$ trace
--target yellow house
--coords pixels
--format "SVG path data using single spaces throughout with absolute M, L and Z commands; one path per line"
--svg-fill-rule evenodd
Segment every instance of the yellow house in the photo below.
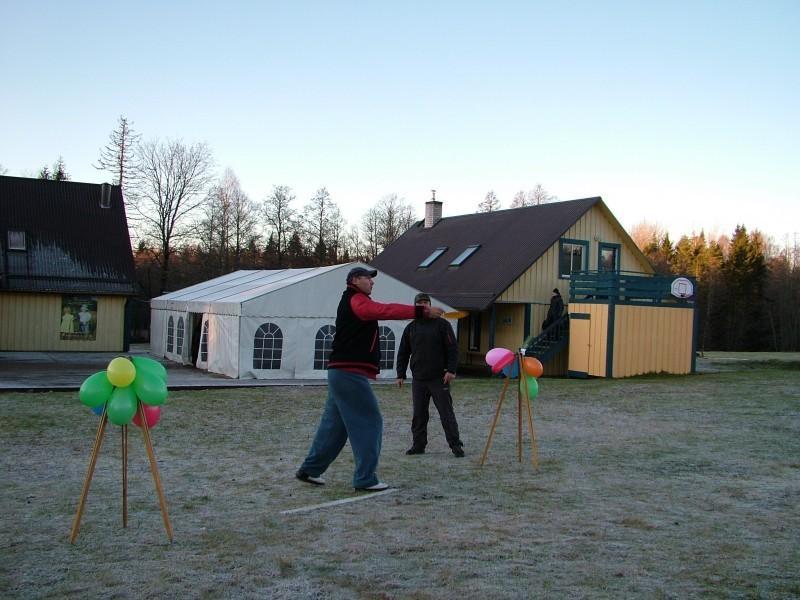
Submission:
M 582 284 L 608 286 L 607 277 L 632 276 L 655 283 L 653 268 L 599 196 L 521 208 L 441 218 L 442 203 L 433 199 L 426 204 L 426 219 L 415 224 L 372 262 L 373 266 L 469 314 L 459 324 L 460 364 L 467 366 L 483 366 L 486 352 L 493 347 L 519 348 L 526 346 L 544 362 L 546 375 L 590 375 L 616 377 L 652 371 L 683 372 L 687 359 L 693 369 L 694 307 L 690 298 L 681 299 L 684 308 L 690 307 L 689 328 L 673 339 L 661 336 L 655 344 L 636 341 L 636 360 L 625 357 L 637 335 L 658 335 L 662 328 L 674 331 L 673 318 L 658 317 L 649 309 L 671 307 L 675 299 L 659 292 L 652 297 L 629 300 L 581 289 L 577 295 L 573 289 L 578 276 L 584 277 Z M 592 337 L 590 364 L 599 366 L 581 370 L 583 358 L 572 344 L 573 315 L 578 315 L 574 321 L 590 322 L 593 337 L 606 327 L 604 338 Z M 554 288 L 559 290 L 568 302 L 565 315 L 551 325 L 543 339 L 536 340 L 549 309 Z M 680 357 L 670 361 L 644 359 L 650 354 Z M 599 356 L 598 344 L 604 344 L 605 351 Z M 668 282 L 658 281 L 661 292 Z M 600 276 L 596 282 L 589 284 L 592 276 Z M 570 366 L 571 354 L 578 363 Z M 652 304 L 657 294 L 660 303 Z
M 125 324 L 127 300 L 136 293 L 134 267 L 122 194 L 118 186 L 0 176 L 0 351 L 126 351 L 128 343 Z

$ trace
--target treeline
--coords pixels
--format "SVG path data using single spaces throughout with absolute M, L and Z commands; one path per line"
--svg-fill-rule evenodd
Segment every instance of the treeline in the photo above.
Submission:
M 233 172 L 228 170 L 218 184 L 213 186 L 191 226 L 192 235 L 179 244 L 173 245 L 168 272 L 163 271 L 163 249 L 142 239 L 134 249 L 137 279 L 144 297 L 151 298 L 164 292 L 181 288 L 241 269 L 273 269 L 327 266 L 358 260 L 369 262 L 413 224 L 416 218 L 411 206 L 395 194 L 386 195 L 365 212 L 360 224 L 348 226 L 337 204 L 325 188 L 320 188 L 301 210 L 297 209 L 297 198 L 289 186 L 275 186 L 271 194 L 261 202 L 253 202 L 243 193 Z
M 776 246 L 758 231 L 748 232 L 745 226 L 739 225 L 730 237 L 722 236 L 717 239 L 707 239 L 704 233 L 681 237 L 674 245 L 667 234 L 652 231 L 649 236 L 634 228 L 633 237 L 659 274 L 690 275 L 697 280 L 696 296 L 699 313 L 698 350 L 739 351 L 800 351 L 800 252 L 796 240 L 789 241 L 782 247 Z

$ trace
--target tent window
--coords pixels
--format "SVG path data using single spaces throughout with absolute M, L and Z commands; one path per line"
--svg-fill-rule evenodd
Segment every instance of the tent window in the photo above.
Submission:
M 176 343 L 176 354 L 180 355 L 182 354 L 184 338 L 184 321 L 183 317 L 179 317 L 177 326 Z
M 379 326 L 379 333 L 380 355 L 380 370 L 391 369 L 394 367 L 395 348 L 395 336 L 392 330 L 386 326 Z
M 273 323 L 264 323 L 257 330 L 254 337 L 253 369 L 280 369 L 281 362 L 283 337 L 281 329 Z
M 327 368 L 330 354 L 332 350 L 332 342 L 336 329 L 334 325 L 326 325 L 319 329 L 316 335 L 315 341 L 314 370 L 323 370 Z
M 174 320 L 171 315 L 168 320 L 167 329 L 167 346 L 166 348 L 167 352 L 172 353 L 174 346 Z
M 200 341 L 200 361 L 204 363 L 208 362 L 208 321 L 206 320 L 203 324 L 201 336 Z

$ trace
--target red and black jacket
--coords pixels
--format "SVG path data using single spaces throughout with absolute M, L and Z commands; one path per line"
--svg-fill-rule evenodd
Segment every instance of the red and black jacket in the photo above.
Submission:
M 371 300 L 368 295 L 349 284 L 342 296 L 337 310 L 336 327 L 328 368 L 341 369 L 362 373 L 373 378 L 380 372 L 380 350 L 378 326 L 378 319 L 391 320 L 401 320 L 422 317 L 426 312 L 424 307 L 411 305 L 378 303 Z

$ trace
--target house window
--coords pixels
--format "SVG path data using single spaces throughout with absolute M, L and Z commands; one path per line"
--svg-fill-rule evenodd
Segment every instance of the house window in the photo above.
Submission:
M 184 338 L 184 321 L 183 317 L 179 317 L 177 325 L 176 340 L 176 354 L 182 355 L 183 346 Z
M 379 333 L 380 355 L 380 370 L 392 369 L 394 365 L 395 347 L 395 336 L 392 330 L 386 326 L 379 326 Z
M 207 363 L 208 359 L 208 322 L 207 320 L 203 323 L 200 344 L 200 361 L 203 363 Z
M 618 272 L 620 267 L 620 244 L 604 243 L 599 243 L 598 260 L 598 271 L 603 272 Z
M 470 351 L 480 351 L 481 326 L 481 312 L 471 312 L 469 320 L 469 336 L 468 345 Z
M 334 325 L 326 325 L 319 329 L 316 335 L 315 340 L 314 370 L 323 370 L 327 368 L 330 354 L 332 350 L 332 343 L 336 329 Z
M 470 245 L 450 263 L 449 267 L 458 267 L 462 264 L 480 248 L 480 244 L 476 245 Z
M 264 323 L 257 330 L 254 337 L 253 369 L 280 369 L 281 362 L 283 337 L 281 329 L 273 323 Z
M 438 247 L 423 261 L 419 264 L 418 268 L 427 268 L 437 259 L 449 248 L 445 247 Z
M 167 329 L 167 352 L 172 353 L 174 346 L 174 337 L 175 333 L 174 320 L 171 315 L 168 320 Z
M 16 231 L 8 230 L 8 250 L 26 250 L 26 239 L 24 231 Z
M 587 270 L 586 262 L 588 255 L 588 241 L 566 239 L 561 239 L 559 243 L 559 278 L 569 278 L 572 272 Z

